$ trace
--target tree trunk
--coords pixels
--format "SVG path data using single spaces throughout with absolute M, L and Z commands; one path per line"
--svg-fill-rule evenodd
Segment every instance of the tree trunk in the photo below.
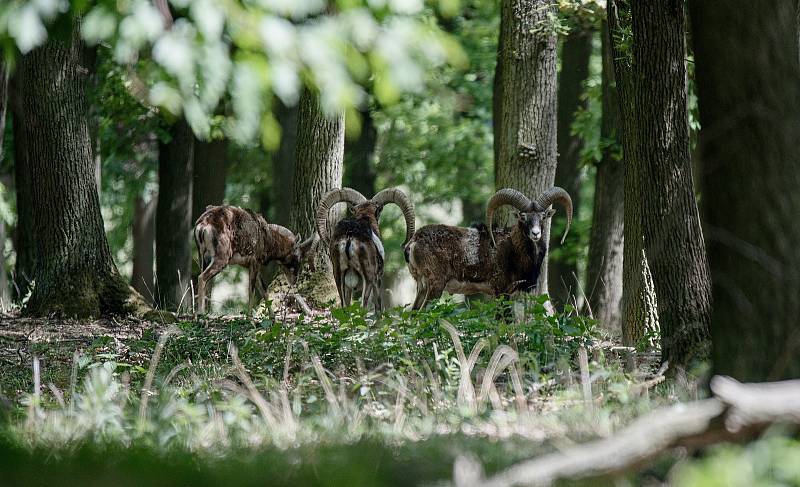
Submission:
M 129 312 L 142 299 L 135 295 L 119 274 L 112 260 L 105 236 L 95 181 L 95 165 L 89 128 L 86 89 L 93 66 L 93 57 L 79 39 L 77 27 L 67 44 L 53 39 L 20 59 L 18 86 L 22 87 L 23 139 L 26 156 L 20 160 L 18 192 L 22 220 L 20 225 L 31 225 L 35 236 L 36 264 L 32 274 L 36 283 L 25 309 L 26 314 L 38 316 L 54 315 L 85 317 Z
M 159 142 L 159 190 L 156 219 L 156 253 L 157 295 L 159 306 L 164 309 L 181 311 L 189 308 L 192 303 L 192 294 L 189 290 L 191 275 L 192 248 L 191 244 L 192 214 L 192 199 L 194 136 L 188 124 L 183 118 L 172 124 L 170 130 L 171 140 L 167 143 Z
M 29 180 L 29 174 L 22 94 L 22 82 L 18 72 L 10 79 L 9 86 L 8 102 L 12 113 L 12 126 L 14 145 L 14 182 L 16 198 L 17 220 L 14 232 L 14 247 L 16 255 L 16 262 L 13 274 L 14 294 L 15 301 L 20 302 L 28 294 L 30 282 L 33 278 L 36 250 L 33 225 L 31 219 L 32 206 L 30 202 L 31 192 Z
M 143 195 L 136 196 L 135 205 L 135 210 L 133 226 L 133 255 L 132 286 L 143 296 L 151 302 L 155 302 L 154 271 L 154 253 L 156 223 L 157 194 L 153 193 L 147 200 Z
M 7 237 L 6 232 L 6 222 L 0 217 L 0 302 L 2 310 L 6 310 L 9 304 L 10 292 L 6 264 L 5 246 Z M 3 155 L 4 139 L 6 124 L 6 113 L 8 98 L 8 91 L 9 75 L 5 67 L 4 61 L 0 58 L 0 162 L 3 161 Z
M 358 191 L 369 199 L 376 193 L 376 183 L 375 154 L 378 135 L 371 112 L 368 108 L 361 112 L 362 120 L 362 127 L 358 139 L 351 141 L 346 141 L 345 145 L 344 162 L 345 173 L 344 177 L 345 185 Z
M 343 169 L 344 137 L 344 118 L 343 114 L 330 118 L 323 113 L 316 95 L 306 91 L 300 98 L 298 116 L 296 158 L 293 197 L 293 202 L 290 212 L 290 227 L 295 233 L 305 237 L 312 235 L 315 230 L 314 216 L 321 197 L 329 190 L 341 186 Z M 314 272 L 308 270 L 302 274 L 298 286 L 301 292 L 309 296 L 315 304 L 322 304 L 336 299 L 337 294 L 326 249 L 321 245 L 317 245 Z
M 298 106 L 287 107 L 279 102 L 276 111 L 276 115 L 281 128 L 281 138 L 278 150 L 273 155 L 272 163 L 273 173 L 273 188 L 271 201 L 273 206 L 273 221 L 278 224 L 286 226 L 290 225 L 290 212 L 293 196 L 298 124 Z
M 714 308 L 711 329 L 714 373 L 729 375 L 743 381 L 761 381 L 800 378 L 800 250 L 800 190 L 800 153 L 796 150 L 800 136 L 800 66 L 794 0 L 771 1 L 769 8 L 753 8 L 751 3 L 740 0 L 720 11 L 702 1 L 690 2 L 701 123 L 700 144 L 704 167 L 703 194 L 709 258 L 713 280 Z
M 587 29 L 578 29 L 570 32 L 563 42 L 562 47 L 561 69 L 558 82 L 557 144 L 558 150 L 558 162 L 555 177 L 555 184 L 567 190 L 572 197 L 576 220 L 580 211 L 580 194 L 583 178 L 583 170 L 581 166 L 581 156 L 582 142 L 579 136 L 572 135 L 571 130 L 576 111 L 585 106 L 585 100 L 581 99 L 585 82 L 589 74 L 589 61 L 592 49 L 592 31 Z M 549 270 L 549 287 L 551 295 L 556 303 L 562 304 L 571 302 L 574 304 L 577 285 L 576 281 L 578 273 L 576 261 L 568 256 L 564 260 L 551 260 Z M 550 246 L 558 245 L 561 237 L 555 234 L 551 239 Z
M 503 0 L 501 7 L 501 22 L 495 78 L 493 107 L 496 188 L 513 187 L 534 198 L 554 183 L 556 164 L 556 104 L 556 35 L 549 25 L 555 12 L 554 4 L 543 0 Z M 539 293 L 547 293 L 547 262 L 546 258 L 535 290 Z M 549 220 L 543 231 L 543 239 L 549 241 Z
M 191 223 L 193 224 L 205 210 L 207 205 L 222 205 L 225 196 L 228 159 L 228 139 L 205 141 L 194 139 L 194 151 L 192 199 L 192 210 Z
M 684 366 L 708 357 L 711 304 L 711 283 L 693 185 L 688 124 L 685 19 L 683 0 L 659 0 L 647 2 L 632 2 L 634 66 L 634 101 L 638 115 L 635 122 L 637 143 L 630 162 L 635 165 L 642 198 L 642 223 L 647 259 L 651 270 L 657 298 L 663 361 L 668 361 L 674 366 Z
M 651 338 L 650 345 L 654 345 L 653 339 L 658 329 L 658 316 L 656 295 L 651 273 L 644 250 L 644 240 L 642 224 L 642 189 L 639 184 L 638 166 L 633 163 L 637 149 L 636 127 L 637 111 L 634 101 L 633 53 L 630 47 L 618 45 L 614 37 L 631 29 L 631 16 L 630 7 L 627 1 L 615 0 L 608 3 L 608 19 L 612 42 L 611 47 L 622 122 L 621 138 L 623 147 L 624 187 L 624 221 L 623 276 L 622 313 L 622 333 L 623 343 L 628 346 L 637 346 L 646 335 Z
M 4 139 L 6 123 L 6 112 L 8 100 L 9 74 L 2 59 L 0 59 L 0 161 L 4 160 L 3 159 Z
M 608 25 L 604 22 L 601 33 L 602 53 L 602 100 L 601 141 L 613 141 L 612 145 L 606 145 L 603 149 L 602 159 L 596 168 L 594 203 L 587 266 L 586 292 L 588 306 L 594 316 L 605 329 L 616 331 L 621 331 L 621 303 L 623 288 L 622 275 L 623 271 L 624 213 L 624 175 L 623 164 L 617 153 L 619 146 L 618 134 L 621 124 L 618 99 L 613 66 Z

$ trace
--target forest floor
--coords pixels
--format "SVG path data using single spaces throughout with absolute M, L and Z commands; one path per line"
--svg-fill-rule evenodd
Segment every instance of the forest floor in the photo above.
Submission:
M 412 484 L 448 479 L 458 456 L 476 457 L 488 473 L 576 441 L 607 435 L 657 406 L 698 397 L 692 380 L 661 382 L 657 353 L 632 353 L 601 332 L 595 323 L 570 309 L 553 317 L 537 302 L 522 320 L 508 320 L 506 303 L 484 302 L 473 305 L 444 301 L 423 313 L 394 308 L 377 319 L 356 305 L 347 309 L 315 310 L 309 315 L 276 308 L 274 316 L 179 317 L 177 324 L 123 318 L 86 321 L 26 318 L 7 314 L 0 321 L 0 400 L 12 409 L 10 429 L 13 444 L 79 445 L 88 440 L 147 446 L 148 462 L 160 461 L 158 451 L 187 451 L 202 458 L 247 449 L 266 456 L 285 483 L 326 483 L 323 471 L 342 476 L 346 484 Z M 377 454 L 381 468 L 365 474 L 361 459 Z M 312 465 L 316 481 L 308 480 L 303 464 Z M 664 479 L 665 469 L 649 474 Z M 32 394 L 38 381 L 40 393 Z

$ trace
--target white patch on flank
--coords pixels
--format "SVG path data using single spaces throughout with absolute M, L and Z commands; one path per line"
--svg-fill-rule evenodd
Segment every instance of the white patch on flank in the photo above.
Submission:
M 339 261 L 340 271 L 343 272 L 349 267 L 348 262 L 348 257 L 345 252 L 347 243 L 348 241 L 344 240 L 338 243 L 339 249 Z
M 416 263 L 414 251 L 415 247 L 415 242 L 411 242 L 408 246 L 409 263 L 409 267 L 411 268 L 415 268 L 417 267 L 417 263 Z
M 385 260 L 385 252 L 384 247 L 379 237 L 373 232 L 371 233 L 372 239 L 372 240 L 378 251 L 380 255 L 382 260 Z
M 345 277 L 344 281 L 346 286 L 354 290 L 357 286 L 359 281 L 359 276 L 354 270 L 348 269 L 345 273 Z
M 466 262 L 469 265 L 474 265 L 478 264 L 479 258 L 479 251 L 480 235 L 478 230 L 474 228 L 469 228 L 466 236 L 462 240 L 462 244 Z

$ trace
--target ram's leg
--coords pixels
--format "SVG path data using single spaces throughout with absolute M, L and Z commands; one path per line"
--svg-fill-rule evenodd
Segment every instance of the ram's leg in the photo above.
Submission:
M 257 307 L 260 303 L 262 299 L 268 299 L 268 293 L 266 288 L 262 279 L 263 273 L 263 267 L 259 266 L 257 273 L 256 280 L 256 288 L 257 296 L 255 304 L 254 302 L 254 307 Z M 273 318 L 272 308 L 270 303 L 267 310 L 269 316 Z
M 249 281 L 248 290 L 247 305 L 246 314 L 248 317 L 252 315 L 252 312 L 255 304 L 254 302 L 257 289 L 258 271 L 258 265 L 252 265 L 248 267 Z
M 361 303 L 363 308 L 367 309 L 369 305 L 369 301 L 372 288 L 371 280 L 366 275 L 362 275 L 362 290 Z
M 216 275 L 226 267 L 227 263 L 219 259 L 214 258 L 209 266 L 208 265 L 198 278 L 198 313 L 203 315 L 206 311 L 206 299 L 211 298 L 206 295 L 206 287 Z
M 339 297 L 341 306 L 345 308 L 345 288 L 346 286 L 344 273 L 340 265 L 339 253 L 332 248 L 330 255 L 330 259 L 332 264 L 332 268 Z
M 373 299 L 375 310 L 376 315 L 380 315 L 383 310 L 382 295 L 382 290 L 383 288 L 382 283 L 382 279 L 378 279 L 375 284 L 373 288 Z

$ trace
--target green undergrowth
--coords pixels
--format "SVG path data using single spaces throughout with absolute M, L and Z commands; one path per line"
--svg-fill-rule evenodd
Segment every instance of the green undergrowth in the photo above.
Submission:
M 32 381 L 42 383 L 38 391 L 20 394 L 3 422 L 0 458 L 7 462 L 0 468 L 19 484 L 31 476 L 44 485 L 56 479 L 75 484 L 230 485 L 416 485 L 450 479 L 458 455 L 476 458 L 487 474 L 570 443 L 607 435 L 653 407 L 691 397 L 692 391 L 671 383 L 644 385 L 654 371 L 648 363 L 628 372 L 594 322 L 568 308 L 556 315 L 547 314 L 542 297 L 521 305 L 502 301 L 482 301 L 465 304 L 444 300 L 422 313 L 393 308 L 377 319 L 357 306 L 314 317 L 260 319 L 220 318 L 149 327 L 131 338 L 97 337 L 47 383 L 47 362 L 39 362 L 39 377 L 26 370 Z M 170 470 L 167 481 L 156 472 Z

